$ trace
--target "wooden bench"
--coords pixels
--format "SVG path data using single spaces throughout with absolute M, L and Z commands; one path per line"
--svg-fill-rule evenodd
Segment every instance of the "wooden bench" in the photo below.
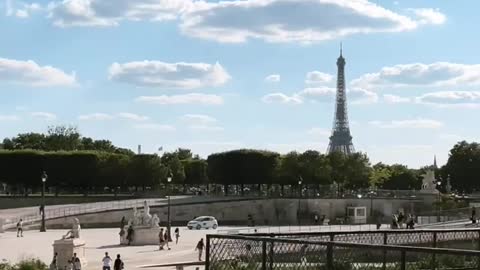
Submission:
M 177 270 L 182 270 L 187 266 L 201 266 L 205 265 L 205 262 L 203 261 L 192 261 L 190 262 L 179 262 L 163 264 L 151 265 L 144 265 L 139 267 L 142 268 L 155 268 L 172 267 L 176 267 Z

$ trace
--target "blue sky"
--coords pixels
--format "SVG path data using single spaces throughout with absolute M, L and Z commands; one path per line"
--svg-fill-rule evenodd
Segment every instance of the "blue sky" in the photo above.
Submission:
M 350 125 L 356 150 L 368 153 L 372 162 L 401 163 L 416 167 L 430 164 L 435 153 L 440 164 L 446 162 L 449 150 L 457 140 L 479 140 L 480 128 L 476 125 L 480 107 L 480 39 L 477 35 L 479 1 L 460 1 L 260 0 L 201 1 L 187 0 L 76 0 L 53 1 L 2 0 L 0 9 L 0 138 L 9 137 L 28 131 L 44 132 L 49 124 L 75 124 L 85 136 L 109 139 L 117 145 L 134 149 L 141 143 L 144 152 L 154 153 L 161 146 L 167 151 L 185 146 L 205 157 L 212 152 L 241 148 L 257 148 L 283 152 L 313 149 L 325 153 L 333 119 L 336 61 L 342 41 L 346 67 Z

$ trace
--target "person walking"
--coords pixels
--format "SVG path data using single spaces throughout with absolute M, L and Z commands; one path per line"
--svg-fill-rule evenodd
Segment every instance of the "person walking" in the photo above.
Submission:
M 49 270 L 57 270 L 58 266 L 57 265 L 57 260 L 58 254 L 59 253 L 55 252 L 51 263 L 50 264 Z
M 202 257 L 203 251 L 205 247 L 205 245 L 202 237 L 201 240 L 197 243 L 196 248 L 195 250 L 198 251 L 199 259 L 199 261 L 202 261 Z
M 120 257 L 120 254 L 117 254 L 117 257 L 114 263 L 114 270 L 122 270 L 124 268 L 124 264 Z
M 105 252 L 105 256 L 102 260 L 103 264 L 103 270 L 111 270 L 111 266 L 112 260 L 108 253 L 109 252 Z
M 161 228 L 158 236 L 159 238 L 159 250 L 163 250 L 164 249 L 165 241 L 164 229 L 162 228 Z
M 180 233 L 179 228 L 176 228 L 174 232 L 175 233 L 176 243 L 177 244 L 178 244 L 179 236 L 180 238 Z
M 318 215 L 316 214 L 315 213 L 314 218 L 315 225 L 318 225 L 319 219 Z
M 79 258 L 77 257 L 76 256 L 73 262 L 73 269 L 76 270 L 81 270 L 81 262 Z
M 23 221 L 24 220 L 20 219 L 17 224 L 16 226 L 17 228 L 17 237 L 23 237 Z
M 128 241 L 128 245 L 130 245 L 133 240 L 134 236 L 134 230 L 132 225 L 130 225 L 127 230 L 127 237 L 126 237 Z
M 171 249 L 169 246 L 169 241 L 171 241 L 170 236 L 169 238 L 169 233 L 168 228 L 166 231 L 165 229 L 164 240 L 165 238 L 165 243 L 167 247 L 168 250 L 172 250 Z

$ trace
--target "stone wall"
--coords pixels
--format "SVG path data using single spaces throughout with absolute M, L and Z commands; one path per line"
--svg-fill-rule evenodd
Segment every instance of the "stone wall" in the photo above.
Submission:
M 108 196 L 85 196 L 79 195 L 77 196 L 60 196 L 56 197 L 52 196 L 47 196 L 45 199 L 47 205 L 77 204 L 108 201 L 119 200 L 124 200 L 133 198 L 134 197 L 118 196 L 120 197 Z M 38 206 L 41 204 L 42 200 L 40 196 L 31 197 L 17 196 L 0 196 L 0 209 L 6 209 L 27 207 Z
M 177 205 L 171 206 L 171 218 L 173 226 L 183 226 L 194 217 L 206 215 L 216 217 L 221 225 L 246 225 L 248 215 L 252 215 L 257 225 L 299 225 L 299 219 L 301 224 L 312 224 L 315 213 L 320 216 L 324 215 L 331 220 L 344 217 L 347 206 L 364 206 L 367 210 L 367 216 L 371 217 L 371 210 L 383 217 L 388 223 L 392 214 L 402 208 L 407 213 L 414 213 L 432 206 L 430 203 L 421 200 L 399 199 L 345 199 L 264 199 L 260 200 L 217 202 Z M 128 210 L 106 211 L 104 212 L 77 216 L 83 227 L 117 227 L 123 215 L 128 219 L 132 217 L 132 210 Z M 71 217 L 47 221 L 47 227 L 69 227 L 71 223 Z M 161 223 L 165 224 L 167 219 L 167 206 L 156 207 L 151 206 L 151 215 L 156 214 L 160 217 Z

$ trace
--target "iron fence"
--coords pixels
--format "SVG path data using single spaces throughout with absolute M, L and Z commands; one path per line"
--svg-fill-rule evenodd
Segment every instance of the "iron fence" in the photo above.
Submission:
M 290 239 L 314 241 L 325 241 L 344 242 L 379 245 L 410 245 L 434 247 L 453 247 L 474 250 L 480 250 L 480 229 L 475 228 L 473 229 L 448 229 L 426 230 L 388 230 L 366 231 L 309 232 L 287 233 L 280 233 L 266 234 L 258 233 L 253 235 L 257 237 L 266 237 L 280 239 Z M 247 234 L 239 234 L 243 236 L 252 236 Z
M 236 235 L 207 235 L 206 270 L 274 270 L 300 270 L 321 269 L 330 270 L 377 269 L 385 270 L 396 269 L 400 270 L 415 269 L 480 269 L 480 251 L 451 249 L 367 244 L 326 241 L 318 241 L 294 239 L 286 239 L 267 237 Z

